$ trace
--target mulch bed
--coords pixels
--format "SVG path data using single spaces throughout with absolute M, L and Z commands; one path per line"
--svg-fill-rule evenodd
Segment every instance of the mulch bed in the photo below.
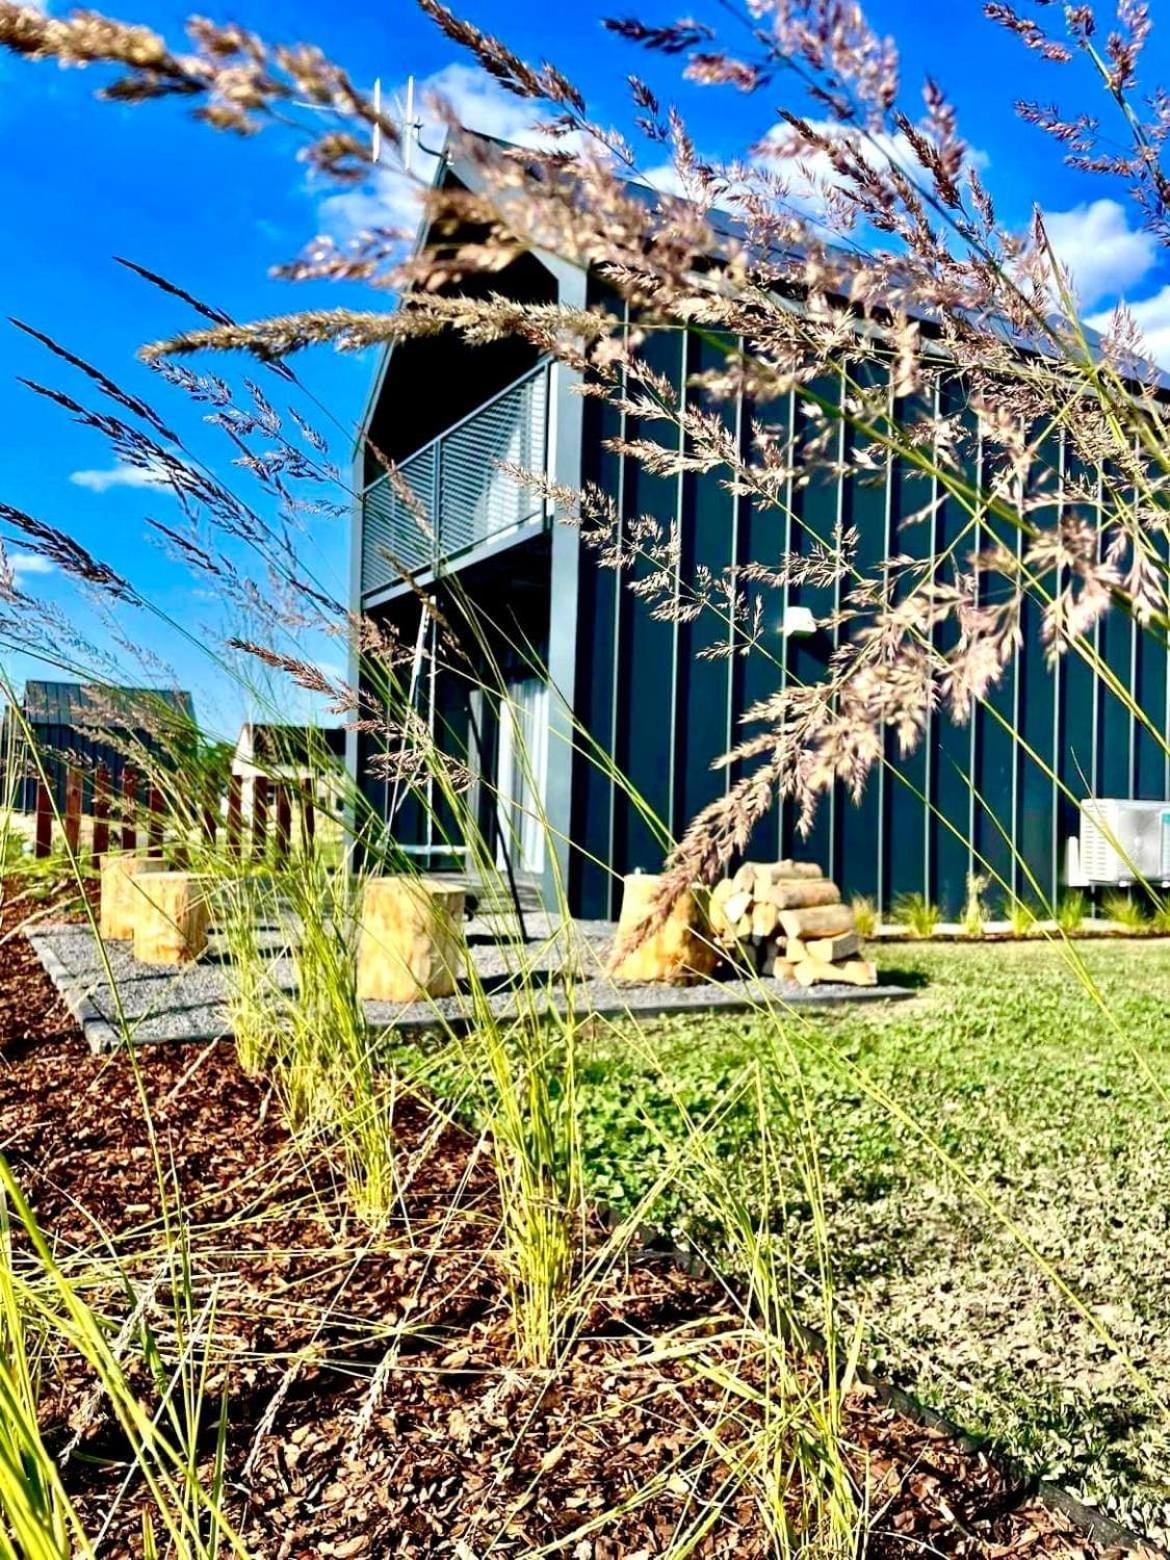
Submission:
M 674 1328 L 711 1339 L 711 1356 L 729 1347 L 714 1336 L 718 1296 L 702 1282 L 650 1257 L 625 1265 L 596 1297 L 579 1340 L 555 1375 L 517 1369 L 497 1238 L 497 1182 L 484 1146 L 419 1099 L 402 1099 L 395 1115 L 402 1212 L 373 1238 L 347 1214 L 339 1171 L 326 1149 L 309 1156 L 287 1132 L 270 1090 L 240 1071 L 230 1045 L 180 1046 L 92 1056 L 18 928 L 23 907 L 0 908 L 0 1143 L 63 1264 L 97 1261 L 102 1239 L 114 1244 L 160 1334 L 169 1316 L 161 1258 L 159 1162 L 179 1193 L 201 1298 L 216 1288 L 216 1364 L 208 1410 L 213 1422 L 225 1380 L 230 1427 L 227 1458 L 230 1514 L 251 1553 L 267 1557 L 530 1554 L 555 1543 L 575 1559 L 663 1554 L 689 1527 L 728 1473 L 696 1432 L 720 1417 L 719 1392 L 688 1364 L 648 1360 L 648 1343 Z M 968 1556 L 1103 1554 L 988 1463 L 858 1391 L 846 1410 L 850 1462 L 867 1486 L 874 1527 L 867 1553 L 902 1557 L 914 1550 Z M 140 1490 L 116 1500 L 127 1474 L 117 1431 L 80 1369 L 64 1361 L 50 1373 L 45 1405 L 45 1439 L 65 1460 L 65 1482 L 92 1532 L 114 1506 L 102 1554 L 141 1554 Z M 747 1557 L 774 1552 L 750 1499 L 730 1499 L 694 1553 Z

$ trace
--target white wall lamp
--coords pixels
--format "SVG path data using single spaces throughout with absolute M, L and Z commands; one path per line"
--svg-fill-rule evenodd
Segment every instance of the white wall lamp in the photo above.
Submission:
M 807 606 L 791 605 L 786 608 L 781 621 L 780 632 L 783 637 L 802 637 L 814 634 L 818 627 L 817 621 L 811 610 Z

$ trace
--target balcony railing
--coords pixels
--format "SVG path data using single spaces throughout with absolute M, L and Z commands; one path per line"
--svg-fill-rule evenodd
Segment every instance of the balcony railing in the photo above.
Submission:
M 546 360 L 399 464 L 400 483 L 384 474 L 366 488 L 362 500 L 362 598 L 412 575 L 444 564 L 545 514 L 545 500 L 499 469 L 501 462 L 543 475 L 547 471 L 550 365 Z

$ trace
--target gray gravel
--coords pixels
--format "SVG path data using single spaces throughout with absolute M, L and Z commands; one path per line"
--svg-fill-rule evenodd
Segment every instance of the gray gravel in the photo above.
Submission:
M 515 986 L 524 970 L 544 977 L 535 995 L 536 1011 L 565 1010 L 571 997 L 577 1011 L 615 1018 L 630 1015 L 643 1019 L 677 1012 L 737 1011 L 758 1005 L 764 992 L 787 1004 L 808 1008 L 903 999 L 914 993 L 892 984 L 871 989 L 832 984 L 808 988 L 772 981 L 729 980 L 685 986 L 616 984 L 603 976 L 604 957 L 615 929 L 611 922 L 583 921 L 566 928 L 547 916 L 528 916 L 529 943 L 521 945 L 482 919 L 467 923 L 469 955 L 486 990 L 490 1009 L 502 1018 L 516 1014 Z M 229 1037 L 228 984 L 231 970 L 215 937 L 204 959 L 195 965 L 158 968 L 136 962 L 129 942 L 108 941 L 104 948 L 118 999 L 112 994 L 105 961 L 90 930 L 73 926 L 43 927 L 30 938 L 46 969 L 82 1027 L 92 1050 L 110 1050 L 127 1031 L 135 1043 L 210 1040 Z M 471 1000 L 466 991 L 451 997 L 402 1005 L 366 1002 L 366 1020 L 374 1027 L 409 1033 L 448 1027 L 467 1029 L 475 1023 Z M 272 936 L 268 969 L 275 988 L 295 990 L 295 972 L 280 937 Z

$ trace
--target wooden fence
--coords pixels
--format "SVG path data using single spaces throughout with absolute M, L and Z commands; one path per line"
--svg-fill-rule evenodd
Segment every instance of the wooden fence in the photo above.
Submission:
M 112 834 L 124 851 L 137 850 L 142 833 L 146 833 L 148 855 L 159 857 L 164 853 L 167 819 L 163 790 L 129 766 L 123 770 L 118 798 L 112 797 L 109 771 L 104 764 L 96 765 L 90 787 L 92 828 L 91 858 L 94 865 L 110 847 Z M 259 776 L 253 782 L 249 856 L 255 861 L 285 859 L 291 852 L 293 800 L 298 802 L 301 845 L 307 848 L 316 836 L 316 815 L 311 788 L 297 788 Z M 52 852 L 54 820 L 59 819 L 67 850 L 74 858 L 80 853 L 84 789 L 82 772 L 71 767 L 66 776 L 64 812 L 56 814 L 51 788 L 40 778 L 36 784 L 34 852 L 38 859 L 48 858 Z M 244 822 L 241 777 L 232 774 L 227 782 L 226 797 L 208 792 L 196 813 L 205 840 L 213 849 L 222 835 L 227 854 L 241 860 L 244 855 Z M 172 847 L 182 855 L 185 847 L 176 845 Z

